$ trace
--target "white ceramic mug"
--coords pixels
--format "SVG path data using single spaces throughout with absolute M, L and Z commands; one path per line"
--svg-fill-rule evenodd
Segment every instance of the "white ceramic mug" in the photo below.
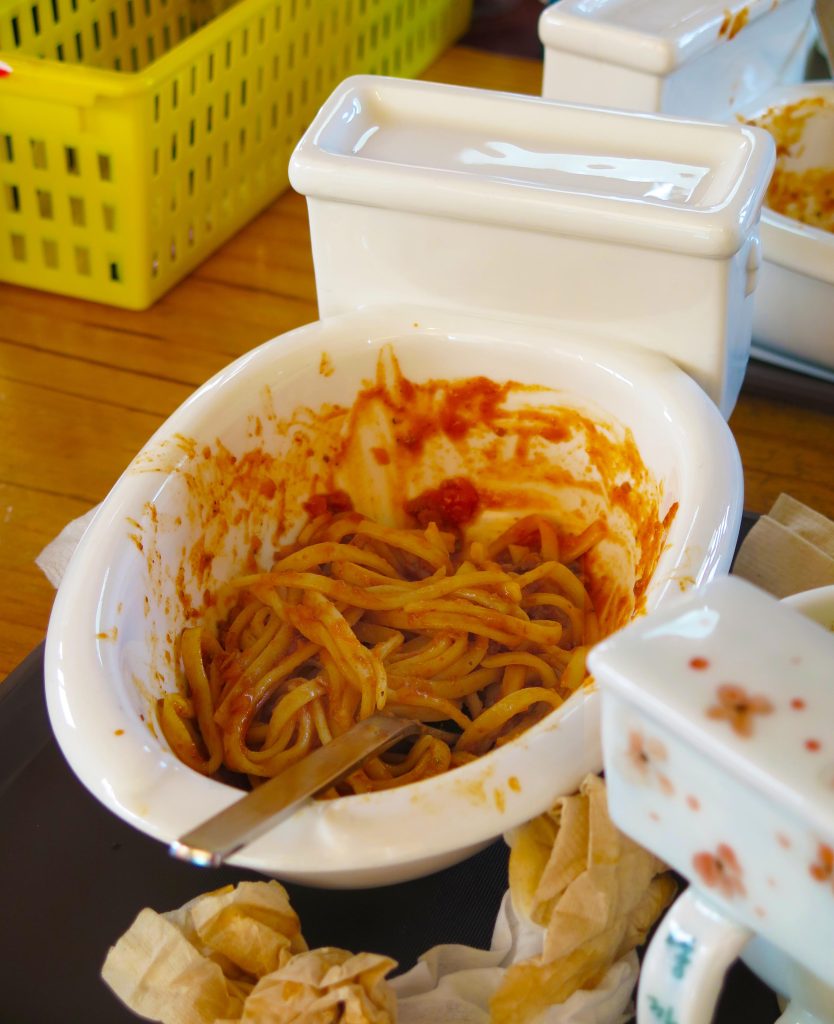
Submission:
M 618 827 L 665 860 L 691 883 L 659 925 L 644 960 L 638 996 L 638 1024 L 706 1024 L 712 1017 L 726 970 L 739 954 L 758 975 L 788 1001 L 782 1024 L 834 1024 L 834 635 L 744 581 L 725 576 L 627 628 L 597 647 L 589 662 L 602 692 L 602 739 L 611 814 Z

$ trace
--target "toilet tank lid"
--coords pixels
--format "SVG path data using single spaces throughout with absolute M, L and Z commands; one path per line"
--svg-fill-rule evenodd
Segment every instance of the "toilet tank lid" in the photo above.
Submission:
M 289 171 L 293 188 L 310 197 L 723 259 L 737 252 L 756 225 L 775 156 L 770 134 L 743 124 L 722 125 L 670 117 L 581 107 L 512 94 L 375 76 L 357 76 L 343 81 L 324 104 L 292 154 Z
M 789 5 L 795 9 L 797 17 L 805 21 L 811 17 L 813 0 L 660 0 L 562 0 L 544 10 L 539 21 L 539 38 L 550 49 L 591 57 L 598 61 L 619 65 L 658 75 L 666 75 L 693 58 L 716 46 L 723 46 L 758 21 Z

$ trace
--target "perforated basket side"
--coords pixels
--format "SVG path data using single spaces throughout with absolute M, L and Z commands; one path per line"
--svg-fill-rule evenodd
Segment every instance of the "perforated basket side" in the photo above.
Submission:
M 14 44 L 15 86 L 0 95 L 0 279 L 133 308 L 146 308 L 286 188 L 289 154 L 323 100 L 344 77 L 361 71 L 410 76 L 418 73 L 467 27 L 471 4 L 466 0 L 331 0 L 243 0 L 209 20 L 212 0 L 46 0 L 45 0 L 34 5 L 0 0 L 0 46 Z

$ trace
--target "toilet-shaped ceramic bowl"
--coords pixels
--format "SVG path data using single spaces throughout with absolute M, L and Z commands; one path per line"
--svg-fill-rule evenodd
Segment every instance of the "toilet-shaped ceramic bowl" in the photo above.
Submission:
M 756 275 L 758 215 L 774 155 L 769 137 L 758 129 L 584 111 L 535 99 L 365 76 L 342 83 L 311 125 L 291 162 L 291 181 L 308 199 L 321 319 L 255 349 L 208 382 L 174 414 L 133 461 L 103 504 L 75 554 L 57 596 L 47 644 L 46 672 L 49 713 L 62 749 L 85 785 L 116 814 L 164 842 L 173 840 L 239 798 L 239 791 L 178 762 L 154 723 L 157 699 L 181 683 L 175 637 L 201 610 L 205 595 L 248 562 L 267 567 L 277 544 L 298 534 L 312 493 L 346 489 L 357 508 L 384 521 L 403 517 L 403 502 L 449 476 L 467 476 L 480 490 L 485 520 L 535 508 L 554 516 L 571 534 L 600 519 L 606 532 L 588 563 L 604 597 L 598 610 L 608 630 L 728 568 L 743 507 L 740 459 L 726 424 L 744 373 Z M 515 824 L 533 817 L 600 765 L 598 694 L 586 686 L 527 731 L 487 754 L 444 774 L 400 788 L 311 803 L 235 856 L 234 863 L 291 880 L 326 886 L 374 886 L 415 877 L 462 859 Z M 493 404 L 458 407 L 454 425 L 405 437 L 399 430 L 422 394 L 486 394 Z M 516 425 L 532 420 L 562 426 L 521 436 Z M 463 439 L 457 425 L 465 412 L 473 426 Z
M 805 175 L 785 182 L 787 195 L 805 190 L 822 211 L 826 209 L 825 186 L 834 170 L 834 87 L 830 81 L 804 82 L 816 36 L 812 0 L 752 0 L 593 0 L 565 0 L 543 11 L 538 31 L 545 50 L 542 96 L 560 101 L 729 122 L 758 118 L 779 127 L 779 167 Z M 812 220 L 806 223 L 769 208 L 766 200 L 761 231 L 763 253 L 762 280 L 754 310 L 753 353 L 763 360 L 829 378 L 834 374 L 834 337 L 830 327 L 834 313 L 834 233 Z

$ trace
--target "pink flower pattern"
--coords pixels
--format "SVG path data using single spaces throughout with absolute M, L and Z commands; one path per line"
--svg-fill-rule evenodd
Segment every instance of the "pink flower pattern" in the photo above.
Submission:
M 743 687 L 733 684 L 722 684 L 716 691 L 717 704 L 708 708 L 706 713 L 709 718 L 719 720 L 726 720 L 736 734 L 745 738 L 752 735 L 754 726 L 754 716 L 770 714 L 774 709 L 771 701 L 764 697 L 749 695 Z
M 693 858 L 693 866 L 705 885 L 718 890 L 725 898 L 731 899 L 736 896 L 745 897 L 746 891 L 742 880 L 743 871 L 732 848 L 726 844 L 720 844 L 714 854 L 707 851 L 697 853 Z
M 640 731 L 632 730 L 629 734 L 626 756 L 631 765 L 635 769 L 643 782 L 648 784 L 655 780 L 664 794 L 671 796 L 674 792 L 674 786 L 670 780 L 660 768 L 667 759 L 667 752 L 663 743 L 655 738 L 646 738 Z

